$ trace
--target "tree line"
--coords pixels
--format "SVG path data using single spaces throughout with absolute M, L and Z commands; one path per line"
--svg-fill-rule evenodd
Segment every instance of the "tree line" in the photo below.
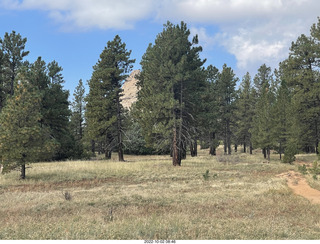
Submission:
M 18 167 L 21 171 L 21 178 L 25 178 L 25 165 L 31 162 L 72 158 L 89 158 L 97 153 L 104 154 L 105 158 L 111 158 L 112 152 L 117 152 L 119 161 L 124 161 L 124 153 L 144 154 L 159 153 L 171 154 L 173 166 L 179 166 L 188 153 L 192 156 L 197 156 L 197 146 L 199 142 L 202 148 L 209 148 L 210 155 L 216 155 L 216 148 L 222 143 L 224 147 L 224 154 L 230 154 L 238 149 L 238 145 L 242 145 L 243 152 L 252 154 L 252 150 L 261 148 L 265 159 L 270 160 L 271 150 L 276 151 L 283 162 L 292 164 L 298 152 L 319 153 L 320 107 L 320 21 L 312 25 L 308 36 L 303 34 L 291 45 L 288 58 L 282 61 L 277 69 L 273 70 L 264 63 L 253 77 L 248 72 L 240 80 L 235 74 L 232 68 L 224 64 L 221 70 L 209 64 L 205 68 L 206 60 L 199 58 L 203 48 L 198 44 L 198 36 L 191 37 L 186 23 L 174 24 L 167 22 L 162 31 L 148 47 L 141 61 L 141 71 L 138 77 L 138 99 L 129 111 L 124 109 L 121 103 L 123 82 L 132 70 L 135 60 L 130 58 L 131 53 L 118 35 L 106 45 L 93 69 L 91 78 L 88 82 L 89 90 L 87 96 L 81 79 L 75 89 L 72 103 L 68 103 L 69 93 L 63 87 L 62 68 L 55 60 L 47 64 L 40 56 L 33 64 L 24 60 L 29 52 L 24 50 L 27 39 L 14 32 L 5 35 L 0 41 L 0 158 L 6 172 Z

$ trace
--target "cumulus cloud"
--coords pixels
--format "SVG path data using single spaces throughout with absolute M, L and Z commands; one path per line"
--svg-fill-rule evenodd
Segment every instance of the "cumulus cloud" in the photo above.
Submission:
M 210 51 L 213 45 L 222 47 L 236 57 L 238 69 L 253 71 L 263 63 L 274 67 L 287 56 L 290 43 L 303 33 L 308 34 L 311 24 L 317 21 L 316 17 L 320 14 L 320 2 L 316 0 L 197 0 L 138 0 L 134 1 L 128 0 L 41 0 L 2 0 L 0 6 L 11 9 L 22 10 L 40 10 L 47 11 L 49 16 L 65 28 L 87 30 L 92 28 L 107 29 L 128 29 L 136 27 L 137 22 L 144 19 L 164 23 L 168 20 L 175 21 L 183 20 L 190 25 L 192 34 L 198 34 L 201 45 Z M 210 32 L 210 26 L 216 26 L 215 32 Z
M 209 44 L 219 45 L 236 57 L 238 69 L 245 73 L 246 71 L 255 72 L 262 63 L 266 63 L 274 68 L 288 55 L 288 50 L 292 41 L 295 41 L 298 36 L 303 33 L 308 34 L 311 24 L 317 21 L 317 17 L 320 12 L 320 2 L 316 0 L 208 0 L 179 0 L 173 1 L 167 0 L 161 7 L 158 12 L 157 18 L 161 20 L 170 19 L 177 21 L 182 19 L 189 23 L 197 23 L 197 25 L 215 25 L 219 27 L 219 33 L 210 33 L 203 27 L 193 29 L 192 33 L 198 33 L 200 42 L 204 47 Z
M 43 0 L 40 1 L 36 0 L 24 0 L 20 1 L 14 0 L 4 0 L 2 6 L 6 8 L 20 10 L 40 10 L 47 11 L 49 16 L 62 25 L 64 29 L 78 29 L 85 30 L 93 28 L 108 29 L 128 29 L 133 28 L 135 22 L 148 16 L 152 11 L 151 0 L 139 0 L 135 1 L 125 0 L 118 1 L 110 0 Z

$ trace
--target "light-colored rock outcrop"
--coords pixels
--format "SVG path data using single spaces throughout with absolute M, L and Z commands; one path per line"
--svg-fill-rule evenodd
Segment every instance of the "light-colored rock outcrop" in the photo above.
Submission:
M 140 73 L 140 70 L 134 70 L 125 81 L 122 87 L 123 91 L 123 96 L 121 97 L 122 101 L 122 104 L 124 108 L 130 109 L 131 105 L 137 100 L 137 94 L 138 90 L 136 86 L 137 81 L 139 81 L 134 77 Z

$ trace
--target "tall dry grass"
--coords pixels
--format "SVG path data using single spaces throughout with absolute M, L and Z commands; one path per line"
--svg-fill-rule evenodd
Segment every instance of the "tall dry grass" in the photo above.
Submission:
M 200 152 L 200 157 L 184 159 L 181 167 L 173 167 L 169 156 L 126 156 L 127 162 L 121 163 L 114 160 L 106 161 L 78 161 L 32 164 L 25 181 L 17 181 L 18 171 L 0 177 L 0 239 L 320 239 L 320 205 L 311 205 L 308 200 L 294 194 L 288 188 L 284 179 L 278 178 L 276 175 L 298 167 L 280 163 L 277 155 L 273 155 L 273 161 L 269 164 L 263 164 L 261 154 L 257 152 L 253 156 L 239 153 L 229 156 L 210 157 L 205 150 Z M 209 169 L 209 178 L 205 181 L 203 174 Z M 71 200 L 64 199 L 66 191 L 72 196 Z

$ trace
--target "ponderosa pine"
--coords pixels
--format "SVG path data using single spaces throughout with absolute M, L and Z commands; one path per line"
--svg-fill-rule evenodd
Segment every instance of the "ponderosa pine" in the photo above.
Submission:
M 86 117 L 87 125 L 87 133 L 92 140 L 103 140 L 106 158 L 110 158 L 113 149 L 117 147 L 118 153 L 119 161 L 124 161 L 123 148 L 123 127 L 122 123 L 124 110 L 121 103 L 122 89 L 122 84 L 132 69 L 132 64 L 136 61 L 130 58 L 131 52 L 126 49 L 126 45 L 117 34 L 112 41 L 108 41 L 107 45 L 101 54 L 98 62 L 93 68 L 94 70 L 91 78 L 88 83 L 90 88 L 89 93 L 86 99 L 87 103 Z
M 14 91 L 14 80 L 18 73 L 19 68 L 23 65 L 23 58 L 29 54 L 29 51 L 24 51 L 26 42 L 27 42 L 27 38 L 22 38 L 22 36 L 14 31 L 10 33 L 6 32 L 3 39 L 0 38 L 0 44 L 3 55 L 3 65 L 7 68 L 3 70 L 4 82 L 5 80 L 4 87 L 7 94 L 13 95 Z
M 221 128 L 220 135 L 223 140 L 224 144 L 224 153 L 231 155 L 231 139 L 232 133 L 231 128 L 234 121 L 234 113 L 236 108 L 236 104 L 235 102 L 237 94 L 235 88 L 238 79 L 235 75 L 231 67 L 227 67 L 224 63 L 221 73 L 217 86 L 219 96 L 218 99 L 220 128 Z
M 5 171 L 9 171 L 18 167 L 20 167 L 20 178 L 25 180 L 26 172 L 26 164 L 40 161 L 50 159 L 53 155 L 58 145 L 56 141 L 50 135 L 50 128 L 47 127 L 41 124 L 42 115 L 41 112 L 41 105 L 42 95 L 40 91 L 30 83 L 22 73 L 20 76 L 15 87 L 14 95 L 9 98 L 8 99 L 5 106 L 2 110 L 0 116 L 0 153 L 2 162 Z
M 185 148 L 193 138 L 191 131 L 195 125 L 193 119 L 196 112 L 194 100 L 197 99 L 198 91 L 204 88 L 204 79 L 202 66 L 204 62 L 200 59 L 199 54 L 203 49 L 199 46 L 195 46 L 199 43 L 197 36 L 193 38 L 192 42 L 189 41 L 190 31 L 184 21 L 179 25 L 174 25 L 168 21 L 161 33 L 157 37 L 154 44 L 150 44 L 142 59 L 141 64 L 142 70 L 139 79 L 138 85 L 140 89 L 138 96 L 137 108 L 140 113 L 138 120 L 145 131 L 144 133 L 147 142 L 155 147 L 166 147 L 171 145 L 172 158 L 174 166 L 180 166 L 186 150 Z
M 253 125 L 253 121 L 255 104 L 255 100 L 254 91 L 252 85 L 252 79 L 248 71 L 244 76 L 240 85 L 239 91 L 239 96 L 237 100 L 236 107 L 236 112 L 237 116 L 236 127 L 237 127 L 236 136 L 239 142 L 243 145 L 243 150 L 246 154 L 248 147 L 251 154 L 252 152 L 252 148 L 251 133 L 250 131 Z

